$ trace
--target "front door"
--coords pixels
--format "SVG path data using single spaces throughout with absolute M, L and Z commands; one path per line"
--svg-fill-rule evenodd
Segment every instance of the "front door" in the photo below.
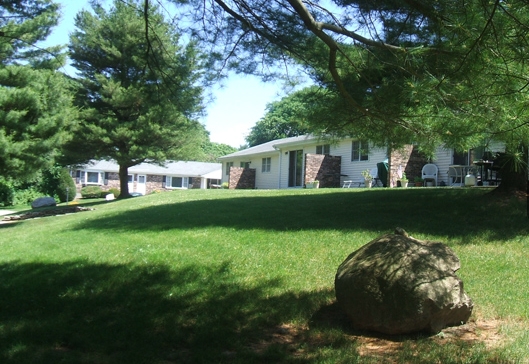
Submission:
M 129 174 L 128 177 L 128 192 L 130 193 L 134 191 L 134 174 Z
M 303 163 L 303 150 L 297 150 L 295 151 L 289 151 L 289 176 L 288 187 L 302 187 Z
M 138 175 L 137 178 L 136 192 L 138 192 L 142 194 L 143 195 L 145 195 L 146 191 L 146 176 L 144 175 Z

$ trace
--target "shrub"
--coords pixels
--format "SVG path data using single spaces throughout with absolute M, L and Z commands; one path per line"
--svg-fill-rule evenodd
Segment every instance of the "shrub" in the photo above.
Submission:
M 115 198 L 118 198 L 120 194 L 120 190 L 117 188 L 110 188 L 109 190 L 104 192 L 105 194 L 105 196 L 110 193 L 114 195 Z
M 14 196 L 15 190 L 11 182 L 1 177 L 0 178 L 0 206 L 9 206 L 13 205 L 14 201 Z
M 31 188 L 19 189 L 15 190 L 13 201 L 13 205 L 29 205 L 36 199 L 43 196 L 43 194 L 35 188 L 33 187 L 29 187 Z
M 43 197 L 43 193 L 36 188 L 34 183 L 30 183 L 26 182 L 18 184 L 13 181 L 0 178 L 0 206 L 27 205 L 31 204 L 32 201 L 39 197 Z
M 221 186 L 223 189 L 228 189 L 229 187 L 229 183 L 227 182 L 223 182 Z
M 81 189 L 81 194 L 83 198 L 100 198 L 102 195 L 104 198 L 103 192 L 99 186 L 86 186 Z
M 69 172 L 66 168 L 62 168 L 60 172 L 58 183 L 55 195 L 57 195 L 61 203 L 62 202 L 68 202 L 74 200 L 76 195 L 76 187 L 74 182 Z
M 56 197 L 61 202 L 68 202 L 65 200 L 71 201 L 75 198 L 76 192 L 75 184 L 67 169 L 57 165 L 47 170 L 43 171 L 42 175 L 42 179 L 38 187 L 41 192 L 47 195 Z

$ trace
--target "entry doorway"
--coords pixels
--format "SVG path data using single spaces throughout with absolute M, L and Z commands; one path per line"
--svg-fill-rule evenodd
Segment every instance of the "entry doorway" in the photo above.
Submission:
M 288 187 L 301 187 L 303 183 L 303 150 L 289 151 L 289 174 Z
M 146 191 L 146 175 L 138 175 L 137 178 L 136 191 L 134 192 L 138 192 L 142 194 L 143 195 L 145 195 Z

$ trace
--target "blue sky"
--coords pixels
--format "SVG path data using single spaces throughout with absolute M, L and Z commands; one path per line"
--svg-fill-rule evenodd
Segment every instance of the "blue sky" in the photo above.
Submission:
M 263 83 L 255 76 L 231 75 L 224 83 L 215 87 L 212 91 L 215 99 L 207 105 L 207 116 L 201 120 L 210 134 L 210 141 L 227 144 L 237 148 L 245 143 L 244 138 L 259 119 L 264 116 L 266 104 L 280 99 L 281 87 L 279 83 Z M 69 33 L 74 30 L 74 18 L 76 13 L 81 10 L 90 8 L 87 0 L 55 0 L 62 5 L 61 11 L 62 17 L 59 25 L 53 32 L 45 44 L 51 45 L 60 44 L 67 44 Z M 74 70 L 67 67 L 65 71 L 74 77 Z

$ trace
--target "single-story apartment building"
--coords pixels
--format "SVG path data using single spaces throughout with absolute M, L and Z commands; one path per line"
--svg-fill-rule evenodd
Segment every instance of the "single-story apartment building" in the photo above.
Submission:
M 230 188 L 246 188 L 269 189 L 298 188 L 304 187 L 307 182 L 318 180 L 321 187 L 341 187 L 346 180 L 363 181 L 361 171 L 377 169 L 377 165 L 388 160 L 387 149 L 373 147 L 372 143 L 354 138 L 345 138 L 332 141 L 310 135 L 287 138 L 272 141 L 218 158 L 222 165 L 222 182 L 228 182 Z M 486 149 L 482 147 L 473 149 L 467 153 L 456 153 L 453 149 L 438 147 L 433 160 L 429 161 L 418 153 L 416 146 L 410 145 L 391 152 L 391 176 L 390 187 L 397 185 L 397 181 L 404 171 L 409 180 L 413 181 L 414 177 L 420 177 L 423 166 L 427 163 L 434 163 L 438 168 L 438 185 L 450 185 L 452 181 L 448 173 L 450 165 L 471 165 L 473 161 L 482 158 L 485 152 L 503 151 L 503 146 L 497 144 Z
M 129 192 L 135 192 L 143 194 L 148 194 L 155 191 L 179 189 L 188 189 L 195 188 L 204 189 L 216 187 L 220 185 L 222 170 L 222 165 L 219 163 L 213 163 L 186 161 L 167 161 L 164 166 L 148 163 L 144 163 L 128 168 L 128 182 Z M 114 161 L 92 161 L 86 165 L 78 166 L 72 173 L 78 190 L 85 186 L 96 185 L 105 190 L 120 187 L 119 178 L 119 165 Z

